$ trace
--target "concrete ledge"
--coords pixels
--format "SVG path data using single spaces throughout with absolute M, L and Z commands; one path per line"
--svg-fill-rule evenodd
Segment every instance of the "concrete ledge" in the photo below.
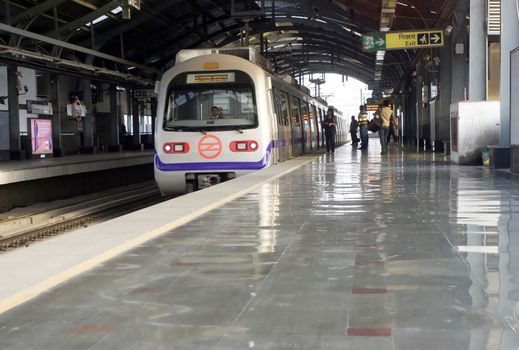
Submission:
M 95 172 L 103 170 L 148 164 L 153 164 L 153 152 L 129 153 L 111 153 L 91 155 L 91 156 L 86 155 L 40 160 L 23 161 L 15 163 L 11 162 L 0 165 L 0 185 L 61 176 L 71 175 L 88 172 Z
M 511 172 L 515 174 L 519 174 L 519 145 L 511 145 L 510 148 L 510 166 Z
M 488 145 L 489 153 L 490 167 L 496 169 L 501 169 L 510 168 L 510 145 Z

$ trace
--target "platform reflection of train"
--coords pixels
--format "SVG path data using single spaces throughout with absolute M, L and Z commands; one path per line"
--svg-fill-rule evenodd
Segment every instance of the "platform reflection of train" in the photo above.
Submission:
M 271 165 L 324 147 L 324 132 L 322 126 L 328 107 L 324 100 L 310 97 L 308 89 L 293 84 L 270 73 L 267 60 L 250 48 L 232 49 L 210 49 L 182 50 L 177 56 L 176 65 L 165 73 L 161 81 L 158 102 L 155 142 L 155 179 L 163 194 L 182 193 L 207 187 Z M 346 143 L 348 135 L 347 120 L 336 110 L 337 132 L 337 145 Z

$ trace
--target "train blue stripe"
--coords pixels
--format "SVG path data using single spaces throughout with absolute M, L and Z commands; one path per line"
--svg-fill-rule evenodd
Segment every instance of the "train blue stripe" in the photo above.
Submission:
M 271 152 L 274 145 L 274 141 L 272 141 L 267 148 L 265 155 L 260 161 L 256 162 L 214 162 L 192 163 L 163 163 L 157 154 L 155 154 L 155 164 L 156 168 L 162 171 L 207 171 L 230 170 L 259 170 L 264 168 L 269 162 Z

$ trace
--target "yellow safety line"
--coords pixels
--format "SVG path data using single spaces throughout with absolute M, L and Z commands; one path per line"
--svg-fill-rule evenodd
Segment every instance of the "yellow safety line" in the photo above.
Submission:
M 0 301 L 0 314 L 32 299 L 44 292 L 80 274 L 92 269 L 101 264 L 148 241 L 168 232 L 204 214 L 252 191 L 256 188 L 268 182 L 285 175 L 311 162 L 319 156 L 314 156 L 307 160 L 290 168 L 283 172 L 275 175 L 239 192 L 235 193 L 212 204 L 198 210 L 190 214 L 149 232 L 108 250 L 79 264 L 45 280 L 23 291 L 17 293 Z

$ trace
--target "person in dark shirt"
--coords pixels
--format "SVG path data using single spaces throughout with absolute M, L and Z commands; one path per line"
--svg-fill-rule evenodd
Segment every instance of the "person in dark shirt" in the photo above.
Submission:
M 357 147 L 359 140 L 357 136 L 357 130 L 359 125 L 356 119 L 355 120 L 355 116 L 351 116 L 350 131 L 351 138 L 352 144 L 353 147 Z
M 336 123 L 334 115 L 334 110 L 330 107 L 327 112 L 327 116 L 325 121 L 324 124 L 326 143 L 326 147 L 327 153 L 334 153 L 335 149 L 335 141 L 336 127 Z

